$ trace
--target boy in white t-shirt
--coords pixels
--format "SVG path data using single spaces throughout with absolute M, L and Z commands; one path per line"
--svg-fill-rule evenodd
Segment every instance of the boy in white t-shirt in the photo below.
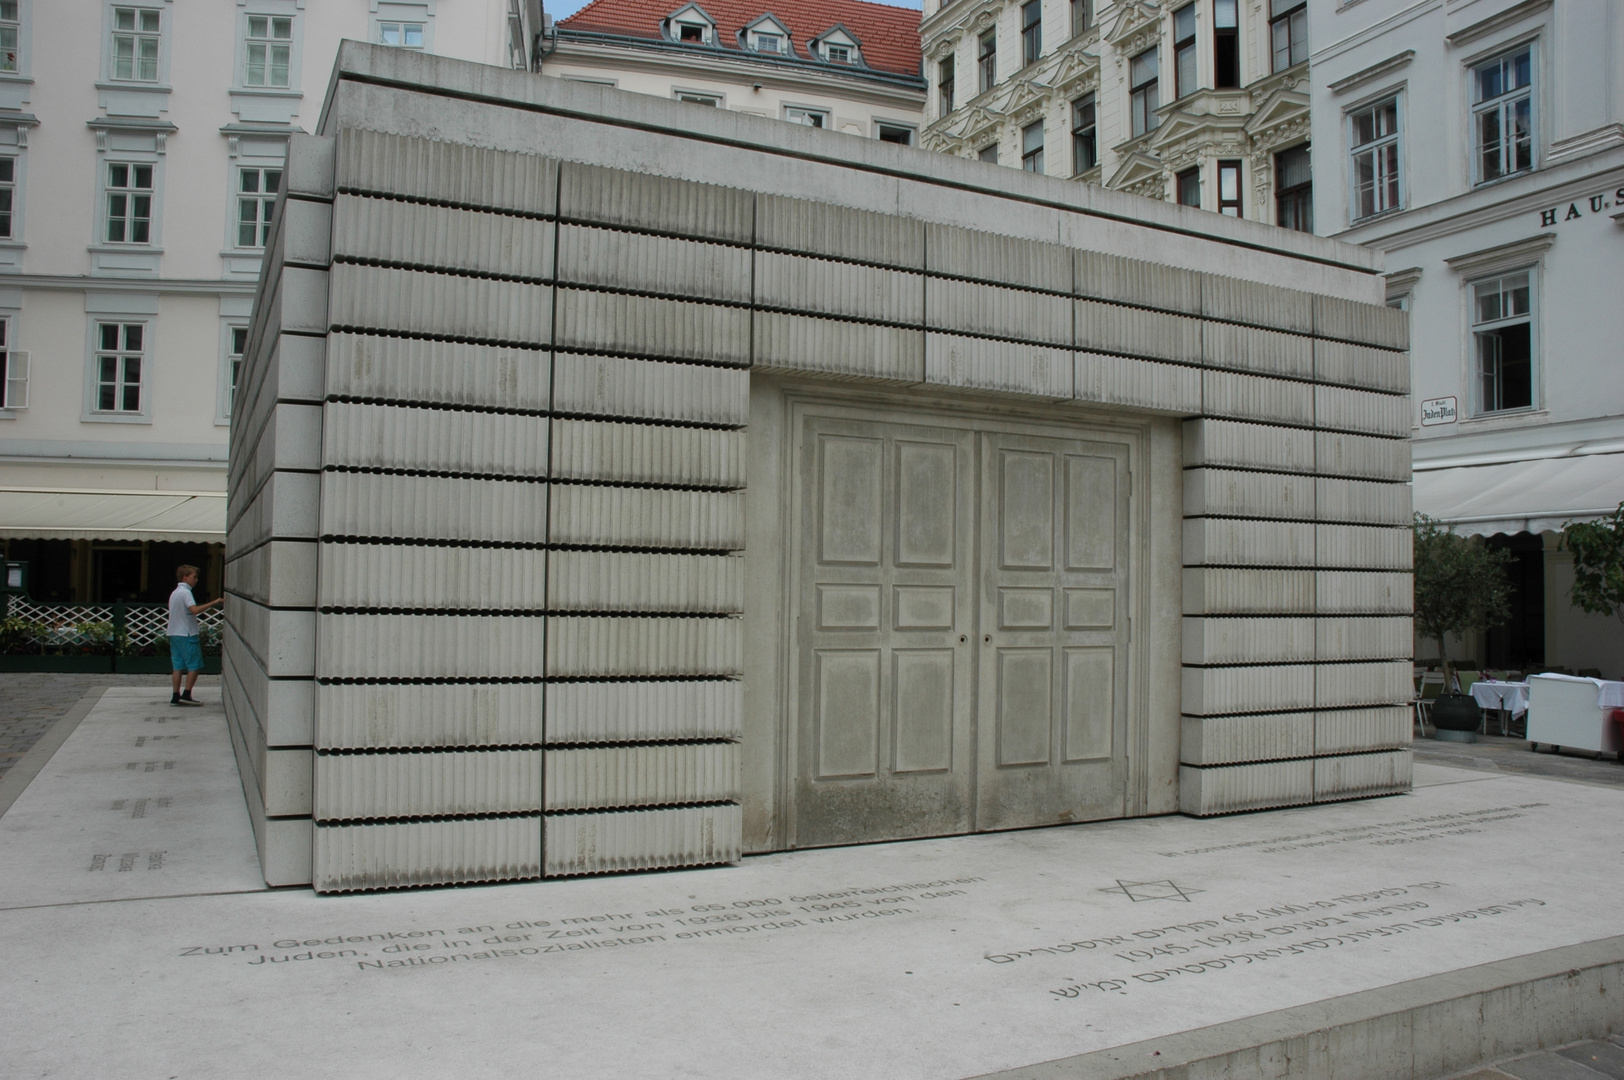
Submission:
M 196 603 L 192 591 L 199 578 L 199 569 L 191 565 L 180 565 L 176 572 L 178 583 L 168 602 L 168 637 L 172 662 L 172 705 L 198 707 L 201 703 L 193 699 L 192 692 L 203 665 L 198 614 L 223 603 L 223 596 L 204 604 Z M 184 692 L 181 687 L 183 670 L 185 674 Z

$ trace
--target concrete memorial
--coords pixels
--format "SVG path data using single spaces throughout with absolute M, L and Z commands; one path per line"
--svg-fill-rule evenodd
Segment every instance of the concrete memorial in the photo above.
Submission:
M 1404 791 L 1410 785 L 1408 368 L 1404 314 L 1385 308 L 1374 256 L 1346 245 L 1092 188 L 735 114 L 695 117 L 682 105 L 397 50 L 345 45 L 317 136 L 294 138 L 232 431 L 225 698 L 267 882 L 333 891 L 725 863 L 758 851 L 1185 811 L 1197 815 Z

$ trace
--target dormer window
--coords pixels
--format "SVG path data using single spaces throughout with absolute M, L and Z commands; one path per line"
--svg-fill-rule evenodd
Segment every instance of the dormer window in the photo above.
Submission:
M 773 15 L 765 14 L 748 24 L 740 33 L 740 43 L 750 50 L 762 54 L 782 56 L 792 54 L 793 50 L 788 29 Z
M 689 4 L 672 14 L 667 21 L 667 34 L 670 39 L 684 44 L 701 45 L 715 45 L 715 24 L 713 19 L 696 4 Z
M 814 40 L 812 50 L 813 54 L 827 63 L 846 65 L 855 65 L 861 63 L 860 44 L 844 27 L 836 26 Z
M 852 57 L 850 47 L 840 44 L 826 43 L 824 47 L 825 59 L 832 63 L 850 64 Z
M 706 33 L 706 27 L 700 25 L 683 23 L 678 25 L 679 29 L 679 41 L 704 44 Z
M 756 34 L 755 39 L 755 48 L 757 52 L 778 54 L 783 52 L 783 37 L 775 34 Z

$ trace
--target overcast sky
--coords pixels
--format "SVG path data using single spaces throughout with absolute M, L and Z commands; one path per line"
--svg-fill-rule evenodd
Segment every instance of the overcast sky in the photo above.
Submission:
M 563 18 L 574 13 L 585 5 L 590 0 L 545 0 L 545 11 L 555 18 Z M 886 5 L 920 10 L 921 5 L 919 0 L 872 0 L 872 2 L 882 3 Z M 768 10 L 771 4 L 765 4 L 762 10 Z

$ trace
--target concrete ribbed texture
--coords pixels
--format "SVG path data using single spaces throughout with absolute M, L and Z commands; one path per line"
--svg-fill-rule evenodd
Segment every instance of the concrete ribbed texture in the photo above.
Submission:
M 542 742 L 544 687 L 538 682 L 487 684 L 362 684 L 328 683 L 317 686 L 315 708 L 320 721 L 315 746 L 324 749 L 465 747 L 538 745 Z
M 812 374 L 839 379 L 864 379 L 911 384 L 924 380 L 924 333 L 915 330 L 761 311 L 755 317 L 753 332 L 755 365 L 760 369 Z
M 635 488 L 571 484 L 554 486 L 548 539 L 554 543 L 721 551 L 740 550 L 744 544 L 744 505 L 741 493 Z
M 1304 429 L 1276 427 L 1208 418 L 1185 421 L 1183 449 L 1185 466 L 1222 466 L 1311 473 L 1316 469 L 1316 433 Z
M 1063 246 L 941 224 L 926 223 L 926 268 L 933 273 L 1031 289 L 1071 292 L 1073 251 Z
M 1314 419 L 1314 387 L 1310 384 L 1229 371 L 1203 370 L 1203 412 L 1241 419 L 1295 425 L 1310 425 Z
M 1315 715 L 1309 712 L 1243 715 L 1215 717 L 1184 716 L 1180 746 L 1182 762 L 1193 765 L 1220 765 L 1252 762 L 1285 757 L 1307 758 L 1315 753 Z
M 1038 344 L 1073 346 L 1071 302 L 1068 298 L 956 279 L 926 278 L 924 284 L 926 325 L 934 329 L 1007 338 Z
M 572 682 L 551 684 L 546 687 L 547 740 L 550 744 L 622 742 L 689 739 L 742 738 L 742 682 L 731 680 L 707 680 L 703 681 Z
M 755 240 L 759 248 L 775 248 L 816 256 L 873 263 L 888 267 L 923 268 L 925 225 L 918 220 L 762 193 L 756 200 Z
M 453 615 L 322 614 L 317 617 L 319 644 L 317 676 L 323 679 L 383 678 L 415 679 L 540 677 L 545 674 L 544 661 L 545 620 L 539 616 Z
M 536 817 L 526 816 L 509 818 L 465 819 L 403 823 L 318 826 L 314 831 L 313 884 L 318 891 L 326 892 L 533 878 L 540 876 L 541 838 Z
M 547 674 L 560 677 L 645 677 L 697 675 L 738 676 L 742 660 L 742 622 L 736 618 L 609 616 L 550 616 L 546 647 Z
M 1315 717 L 1313 751 L 1317 754 L 1335 754 L 1373 749 L 1401 749 L 1409 746 L 1412 740 L 1413 712 L 1408 706 L 1381 706 L 1318 712 Z
M 559 288 L 555 345 L 562 349 L 593 350 L 741 366 L 750 363 L 750 312 L 746 308 L 623 294 Z
M 741 303 L 751 300 L 751 260 L 749 250 L 735 246 L 564 224 L 560 229 L 558 258 L 562 281 L 572 284 L 641 291 Z
M 1198 367 L 1080 351 L 1073 353 L 1074 396 L 1080 401 L 1109 404 L 1176 413 L 1187 413 L 1201 409 L 1202 373 Z
M 1413 759 L 1408 750 L 1395 750 L 1386 752 L 1315 758 L 1314 763 L 1314 797 L 1316 802 L 1366 797 L 1407 791 L 1411 788 L 1413 777 Z
M 407 469 L 530 478 L 547 476 L 549 419 L 512 413 L 495 414 L 431 408 L 359 404 L 328 404 L 324 409 L 323 464 L 370 468 Z
M 564 479 L 742 489 L 745 478 L 745 435 L 740 431 L 663 426 L 649 424 L 566 419 L 554 421 L 552 432 L 552 477 Z
M 1318 343 L 1308 337 L 1253 327 L 1208 321 L 1202 325 L 1203 361 L 1213 366 L 1310 379 L 1314 372 L 1314 350 Z
M 917 324 L 924 320 L 926 280 L 921 274 L 879 267 L 765 251 L 757 253 L 755 261 L 755 302 L 765 307 L 776 307 L 878 321 Z
M 615 612 L 739 613 L 743 611 L 743 559 L 735 556 L 615 552 L 561 551 L 550 554 L 547 570 L 547 603 L 552 611 Z
M 554 248 L 553 225 L 550 221 L 384 199 L 339 195 L 335 201 L 332 224 L 332 254 L 334 258 L 456 270 L 534 279 L 551 279 Z
M 547 607 L 547 565 L 549 553 L 542 549 L 479 548 L 401 544 L 334 543 L 322 545 L 319 602 L 322 607 L 444 609 L 463 610 L 474 609 L 540 611 Z
M 1076 295 L 1107 301 L 1158 308 L 1199 317 L 1202 312 L 1202 289 L 1205 276 L 1187 269 L 1090 250 L 1078 250 L 1075 254 L 1074 282 Z
M 550 370 L 547 353 L 531 349 L 334 332 L 328 339 L 325 391 L 327 395 L 404 402 L 429 402 L 535 411 L 547 409 Z
M 1202 278 L 1202 300 L 1203 314 L 1210 319 L 1238 322 L 1280 330 L 1306 334 L 1313 331 L 1313 293 L 1277 288 L 1236 277 L 1209 275 Z
M 404 138 L 362 129 L 349 129 L 337 143 L 335 184 L 338 190 L 374 192 L 445 202 L 453 205 L 498 209 L 533 215 L 552 214 L 555 204 L 557 163 L 550 159 L 446 142 Z
M 340 263 L 332 269 L 333 300 L 330 313 L 334 328 L 374 330 L 381 329 L 498 344 L 540 344 L 550 338 L 551 289 L 547 286 L 450 274 Z
M 520 481 L 330 472 L 321 476 L 321 535 L 328 536 L 534 543 L 545 537 L 549 489 L 546 483 Z
M 1180 812 L 1198 816 L 1303 804 L 1313 801 L 1315 761 L 1311 759 L 1202 767 L 1180 766 Z
M 925 347 L 925 382 L 941 386 L 968 387 L 985 391 L 1056 400 L 1072 399 L 1072 355 L 1070 351 L 1046 346 L 938 333 L 927 333 Z
M 743 426 L 748 420 L 749 374 L 746 370 L 687 363 L 670 363 L 631 358 L 557 353 L 554 359 L 553 409 L 560 415 L 578 414 L 596 416 Z
M 1202 323 L 1198 319 L 1089 300 L 1075 300 L 1075 344 L 1078 349 L 1195 364 L 1202 362 Z
M 1317 526 L 1305 521 L 1276 521 L 1230 518 L 1191 517 L 1184 520 L 1183 556 L 1186 565 L 1310 567 L 1316 563 L 1315 539 Z
M 554 876 L 736 862 L 740 857 L 741 808 L 736 805 L 707 806 L 550 816 L 545 819 L 546 876 Z
M 319 754 L 314 759 L 314 816 L 317 821 L 344 821 L 502 812 L 533 812 L 541 810 L 542 754 L 540 749 L 395 753 Z
M 728 801 L 741 799 L 739 743 L 707 743 L 549 749 L 545 756 L 545 785 L 547 810 L 568 810 Z

